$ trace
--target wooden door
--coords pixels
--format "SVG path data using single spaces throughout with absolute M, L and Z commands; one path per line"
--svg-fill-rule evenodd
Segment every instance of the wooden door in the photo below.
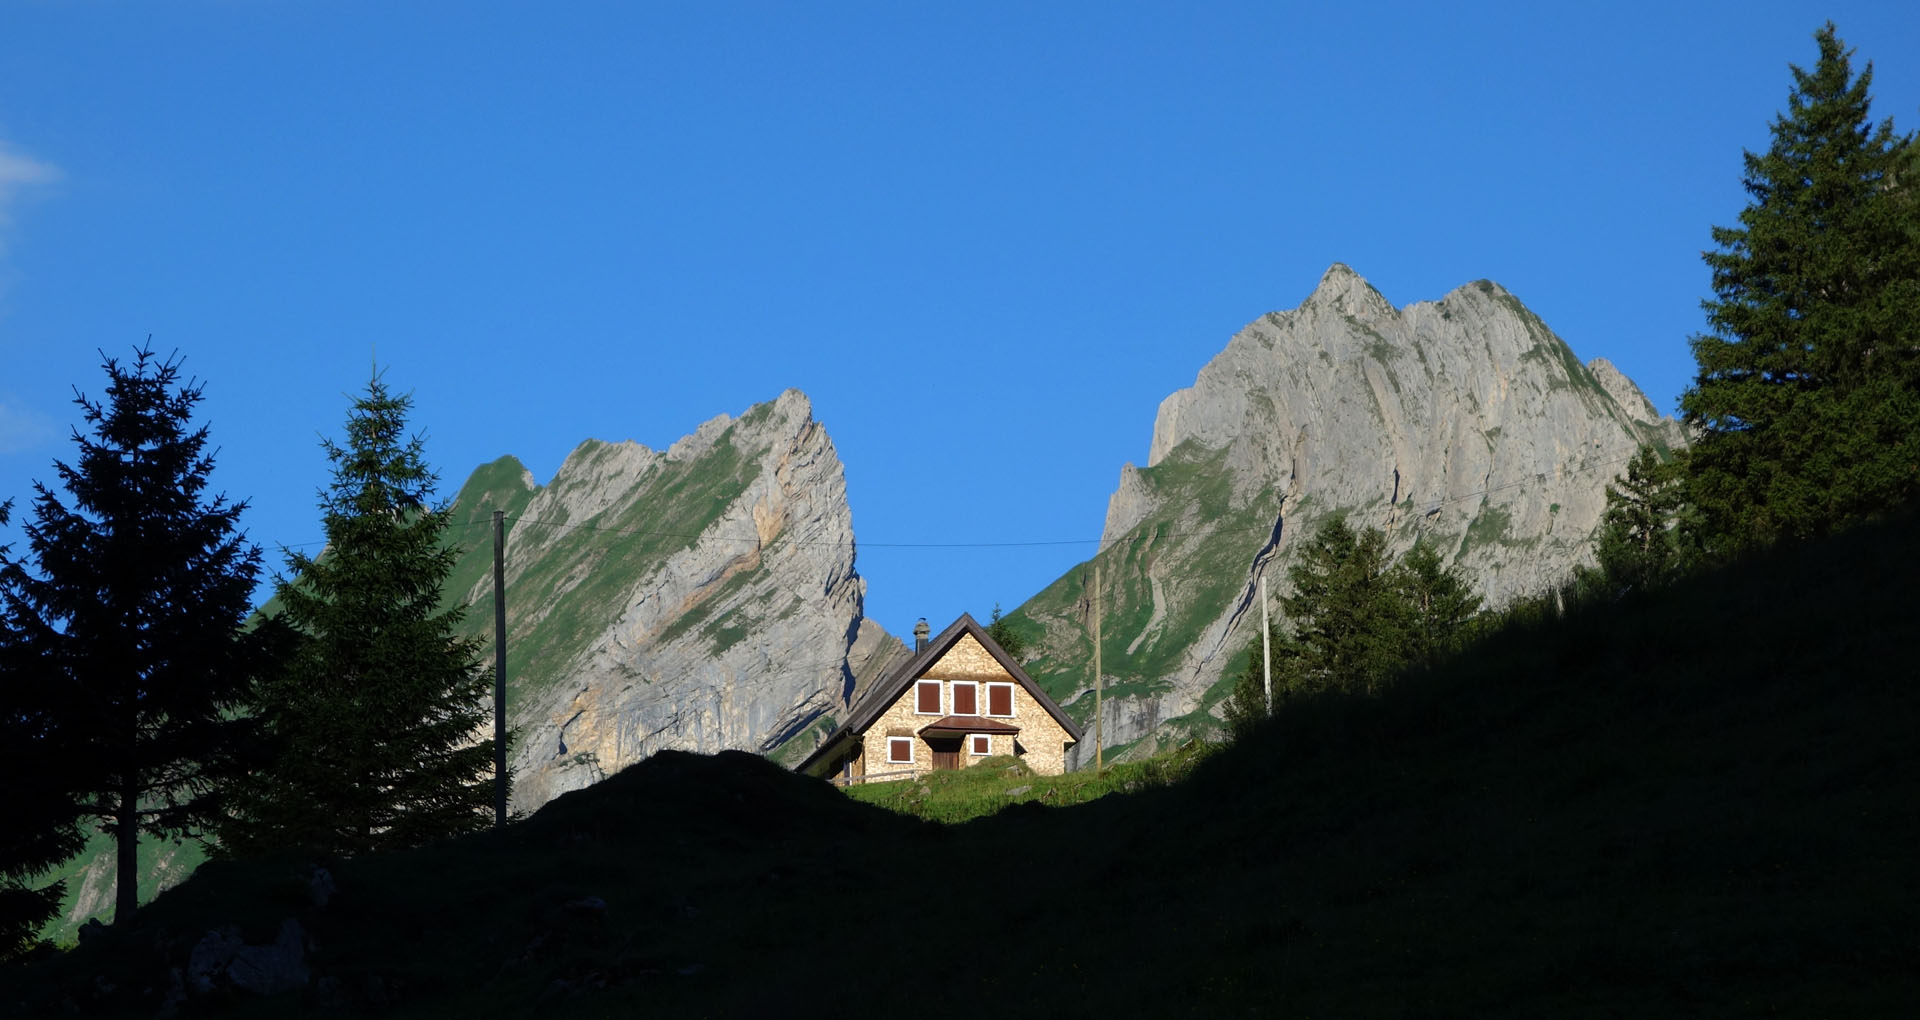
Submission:
M 929 738 L 928 742 L 932 753 L 932 767 L 936 770 L 951 770 L 960 768 L 961 750 L 961 738 L 954 737 L 950 738 Z

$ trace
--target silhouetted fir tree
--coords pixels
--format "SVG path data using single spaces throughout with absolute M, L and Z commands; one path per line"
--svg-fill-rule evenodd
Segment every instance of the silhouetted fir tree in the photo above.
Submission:
M 0 603 L 0 774 L 7 777 L 6 825 L 0 827 L 0 962 L 30 949 L 37 942 L 37 933 L 56 912 L 65 884 L 36 885 L 42 875 L 79 852 L 85 841 L 79 824 L 82 812 L 77 793 L 67 783 L 69 772 L 48 765 L 66 757 L 56 743 L 58 732 L 52 727 L 57 714 L 48 698 L 62 693 L 43 681 L 15 637 L 19 630 Z M 0 526 L 8 523 L 11 501 L 0 503 Z M 0 546 L 0 561 L 9 553 L 9 546 Z
M 466 606 L 443 607 L 443 589 L 457 556 L 444 542 L 450 510 L 431 501 L 437 478 L 424 461 L 422 439 L 405 435 L 410 398 L 391 394 L 377 375 L 349 410 L 344 445 L 324 442 L 334 476 L 321 501 L 327 546 L 318 557 L 289 553 L 290 577 L 278 581 L 279 618 L 302 636 L 285 670 L 261 686 L 257 709 L 278 748 L 274 764 L 255 775 L 222 839 L 238 854 L 285 845 L 341 855 L 413 846 L 486 827 L 492 802 L 491 673 L 481 665 L 481 642 L 456 636 Z
M 1691 450 L 1691 495 L 1701 511 L 1706 537 L 1718 551 L 1823 533 L 1849 520 L 1880 512 L 1920 496 L 1920 198 L 1915 191 L 1915 147 L 1887 121 L 1869 120 L 1871 66 L 1853 76 L 1849 56 L 1830 22 L 1815 34 L 1820 56 L 1811 73 L 1795 66 L 1787 111 L 1775 119 L 1767 152 L 1745 154 L 1744 184 L 1752 199 L 1736 227 L 1713 229 L 1717 250 L 1706 254 L 1716 297 L 1704 303 L 1711 331 L 1691 339 L 1699 374 L 1680 400 L 1685 421 L 1700 433 Z
M 194 835 L 220 812 L 216 792 L 232 768 L 245 721 L 231 718 L 262 663 L 260 644 L 240 631 L 248 614 L 261 554 L 237 529 L 244 504 L 204 495 L 213 466 L 206 427 L 189 427 L 202 388 L 179 382 L 180 363 L 140 348 L 130 366 L 106 358 L 106 402 L 76 397 L 90 432 L 73 436 L 81 452 L 74 464 L 54 464 L 73 505 L 37 483 L 32 520 L 23 527 L 32 564 L 0 555 L 0 605 L 8 622 L 5 676 L 9 738 L 29 741 L 8 749 L 36 759 L 8 772 L 10 811 L 32 799 L 32 828 L 8 837 L 9 871 L 77 847 L 68 810 L 98 819 L 117 843 L 115 925 L 127 924 L 136 906 L 138 835 L 143 831 L 166 837 Z

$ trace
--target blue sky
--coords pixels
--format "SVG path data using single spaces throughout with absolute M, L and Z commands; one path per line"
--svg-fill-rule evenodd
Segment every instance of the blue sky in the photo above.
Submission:
M 871 615 L 892 630 L 1018 604 L 1091 552 L 1122 462 L 1144 460 L 1155 411 L 1248 321 L 1304 299 L 1329 263 L 1346 261 L 1400 305 L 1488 277 L 1516 292 L 1584 357 L 1610 357 L 1669 412 L 1692 374 L 1685 338 L 1700 327 L 1709 229 L 1738 215 L 1742 148 L 1759 148 L 1825 18 L 1875 71 L 1876 113 L 1910 132 L 1920 111 L 1920 17 L 1912 3 L 1664 3 L 1659 5 L 1035 3 L 547 4 L 268 2 L 10 3 L 0 8 L 0 497 L 25 498 L 71 450 L 72 387 L 100 393 L 99 350 L 122 355 L 149 335 L 207 384 L 203 413 L 220 448 L 216 486 L 250 502 L 248 533 L 269 550 L 318 540 L 319 435 L 334 435 L 376 355 L 390 384 L 411 393 L 447 496 L 477 464 L 513 452 L 544 482 L 584 438 L 666 445 L 710 417 L 802 388 L 844 458 Z M 944 479 L 956 471 L 979 477 L 975 501 L 957 505 Z

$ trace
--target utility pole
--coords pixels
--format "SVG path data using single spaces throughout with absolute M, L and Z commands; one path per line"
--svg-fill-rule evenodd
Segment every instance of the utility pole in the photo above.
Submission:
M 507 733 L 506 728 L 506 613 L 504 574 L 504 511 L 496 509 L 492 514 L 493 534 L 495 666 L 494 700 L 495 704 L 495 733 L 494 764 L 496 776 L 495 785 L 495 827 L 503 826 L 507 816 L 508 782 L 506 758 Z
M 1272 716 L 1271 654 L 1270 649 L 1270 626 L 1268 614 L 1268 603 L 1264 573 L 1258 578 L 1259 595 L 1262 609 L 1261 620 L 1261 630 L 1263 663 L 1264 703 L 1267 716 Z
M 1094 568 L 1094 581 L 1092 603 L 1095 686 L 1096 742 L 1096 771 L 1103 771 L 1103 722 L 1102 705 L 1103 683 L 1101 636 L 1101 610 L 1100 599 L 1101 593 L 1100 566 L 1096 557 Z

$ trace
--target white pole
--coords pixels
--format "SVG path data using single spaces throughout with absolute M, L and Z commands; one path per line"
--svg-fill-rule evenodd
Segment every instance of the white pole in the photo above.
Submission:
M 1267 595 L 1264 574 L 1258 580 L 1260 602 L 1261 602 L 1263 674 L 1266 714 L 1272 716 L 1272 702 L 1270 628 L 1268 613 Z

